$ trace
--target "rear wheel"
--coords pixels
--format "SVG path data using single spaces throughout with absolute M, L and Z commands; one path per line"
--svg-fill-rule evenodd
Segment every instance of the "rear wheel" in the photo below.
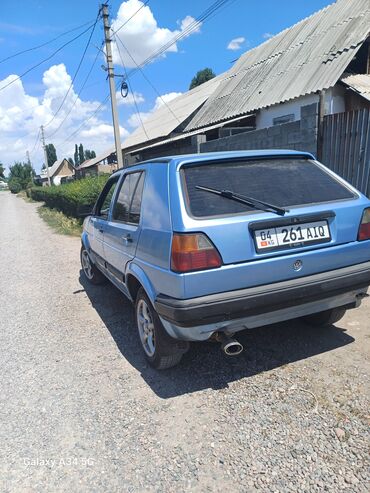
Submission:
M 324 311 L 303 317 L 303 320 L 309 325 L 316 327 L 321 327 L 329 326 L 337 322 L 342 319 L 346 312 L 346 309 L 342 307 L 335 308 Z
M 172 367 L 179 363 L 183 355 L 187 350 L 189 346 L 188 342 L 178 341 L 170 337 L 167 333 L 143 288 L 140 288 L 137 295 L 135 306 L 135 315 L 137 327 L 142 347 L 146 358 L 151 366 L 160 370 Z
M 85 276 L 89 282 L 96 285 L 101 284 L 107 281 L 107 279 L 92 262 L 88 252 L 84 246 L 82 246 L 80 254 L 81 266 Z

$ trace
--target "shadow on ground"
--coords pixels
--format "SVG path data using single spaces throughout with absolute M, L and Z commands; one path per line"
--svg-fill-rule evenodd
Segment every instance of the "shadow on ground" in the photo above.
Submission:
M 219 389 L 227 387 L 230 382 L 269 370 L 350 344 L 355 340 L 338 327 L 334 326 L 318 329 L 308 327 L 298 320 L 282 323 L 238 333 L 237 338 L 243 345 L 245 349 L 240 356 L 232 358 L 225 357 L 216 343 L 194 343 L 177 367 L 160 372 L 154 370 L 147 364 L 141 348 L 136 330 L 132 305 L 121 292 L 109 283 L 102 286 L 94 286 L 88 283 L 81 272 L 79 280 L 92 304 L 106 326 L 123 356 L 138 370 L 145 381 L 160 398 L 167 398 L 208 388 Z

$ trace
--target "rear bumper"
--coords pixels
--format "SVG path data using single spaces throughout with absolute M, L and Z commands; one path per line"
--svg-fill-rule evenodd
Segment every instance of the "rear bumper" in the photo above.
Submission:
M 370 284 L 370 261 L 364 263 L 296 279 L 250 288 L 214 294 L 188 299 L 177 299 L 162 295 L 158 295 L 154 303 L 156 311 L 162 319 L 178 327 L 193 327 L 257 316 L 329 298 L 339 297 L 345 293 L 357 291 L 359 300 Z

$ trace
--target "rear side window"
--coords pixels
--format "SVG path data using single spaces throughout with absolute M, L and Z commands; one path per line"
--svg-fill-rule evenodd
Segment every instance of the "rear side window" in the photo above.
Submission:
M 113 220 L 128 223 L 138 224 L 140 220 L 141 203 L 144 181 L 144 172 L 139 172 L 135 173 L 131 173 L 126 175 L 120 189 L 113 211 Z
M 311 160 L 295 158 L 271 159 L 237 161 L 183 166 L 182 171 L 185 183 L 188 206 L 192 215 L 198 217 L 234 214 L 255 210 L 245 205 L 195 188 L 197 186 L 201 186 L 232 191 L 282 207 L 312 204 L 354 198 L 353 193 Z

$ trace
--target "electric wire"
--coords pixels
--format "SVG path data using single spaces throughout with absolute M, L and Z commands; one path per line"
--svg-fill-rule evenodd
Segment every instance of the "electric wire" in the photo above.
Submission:
M 18 76 L 14 79 L 13 79 L 4 86 L 0 88 L 0 92 L 6 88 L 17 81 L 21 79 L 27 74 L 44 63 L 49 60 L 53 57 L 64 48 L 71 43 L 82 36 L 91 29 L 93 28 L 94 24 L 91 24 L 87 29 L 83 31 L 73 38 L 65 43 L 50 55 L 31 67 L 24 72 L 19 76 Z
M 99 51 L 97 51 L 95 58 L 85 79 L 80 89 L 77 94 L 72 106 L 66 114 L 63 119 L 59 125 L 53 132 L 53 133 L 49 135 L 49 139 L 53 137 L 59 130 L 67 119 L 70 114 L 74 108 L 82 93 L 95 65 L 99 55 Z
M 139 66 L 143 67 L 151 62 L 166 52 L 171 46 L 189 35 L 193 31 L 197 28 L 209 18 L 215 14 L 219 9 L 232 0 L 217 0 L 207 9 L 201 14 L 183 30 L 181 31 L 140 63 Z M 140 69 L 137 67 L 128 72 L 128 77 L 130 77 Z
M 38 142 L 40 135 L 40 130 L 39 128 L 34 144 L 30 153 L 31 154 L 33 154 L 34 151 Z
M 133 99 L 137 115 L 138 118 L 145 134 L 148 140 L 150 140 L 149 136 L 146 130 L 137 104 L 135 95 L 129 80 L 127 79 L 127 75 L 126 68 L 123 61 L 123 58 L 120 51 L 119 46 L 117 42 L 117 38 L 115 34 L 114 33 L 114 37 L 116 41 L 116 44 L 119 55 L 125 74 L 125 79 L 127 82 L 129 89 L 132 94 Z
M 154 85 L 147 76 L 142 68 L 137 63 L 130 52 L 129 51 L 120 38 L 115 36 L 116 41 L 118 41 L 122 46 L 125 50 L 128 55 L 139 70 L 145 79 L 155 92 L 162 102 L 163 104 L 169 111 L 172 115 L 178 122 L 180 124 L 182 123 L 167 103 Z M 117 48 L 120 54 L 119 48 L 117 43 Z M 122 60 L 121 54 L 120 56 L 121 60 Z M 127 83 L 129 82 L 128 80 Z
M 149 3 L 149 0 L 146 0 L 135 13 L 124 22 L 118 29 L 114 30 L 111 29 L 111 31 L 113 35 L 120 31 L 130 20 L 137 15 L 139 11 Z
M 83 24 L 64 32 L 54 38 L 51 39 L 41 44 L 18 52 L 14 54 L 8 56 L 0 60 L 0 64 L 6 61 L 26 53 L 36 50 L 45 46 L 49 44 L 70 33 L 80 29 L 93 22 L 93 20 L 89 20 L 89 21 Z
M 100 8 L 99 10 L 94 23 L 91 30 L 89 37 L 78 65 L 67 91 L 63 99 L 55 113 L 54 113 L 52 117 L 44 126 L 44 127 L 48 127 L 54 120 L 63 106 L 73 86 L 75 80 L 78 74 L 85 57 L 87 51 L 90 45 L 91 40 L 95 30 L 96 25 L 100 17 L 100 10 L 101 12 Z

